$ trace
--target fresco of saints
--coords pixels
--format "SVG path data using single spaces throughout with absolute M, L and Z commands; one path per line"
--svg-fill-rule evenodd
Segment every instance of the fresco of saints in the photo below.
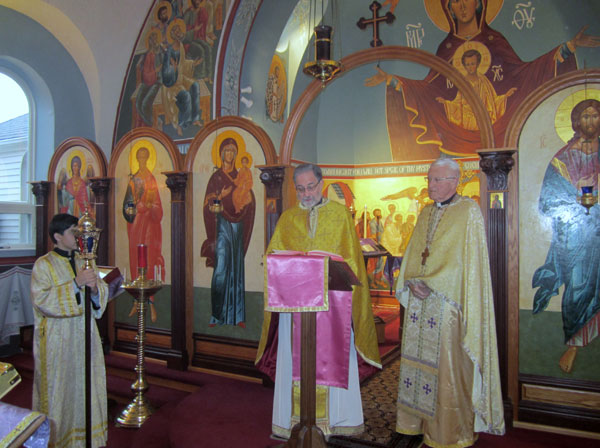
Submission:
M 286 88 L 286 83 L 285 70 L 282 62 L 278 55 L 274 55 L 268 77 L 267 82 L 266 95 L 265 99 L 266 105 L 266 113 L 268 118 L 274 122 L 283 122 L 283 118 L 287 95 Z
M 201 248 L 201 256 L 206 258 L 206 267 L 214 267 L 211 284 L 211 314 L 209 326 L 222 325 L 237 325 L 245 328 L 245 282 L 244 259 L 252 233 L 256 205 L 251 182 L 246 177 L 251 173 L 248 167 L 250 156 L 245 150 L 243 139 L 236 133 L 232 132 L 224 134 L 217 151 L 217 141 L 213 150 L 213 159 L 216 169 L 210 177 L 207 186 L 203 206 L 203 214 L 207 237 Z M 241 161 L 246 157 L 245 166 Z
M 367 271 L 369 278 L 371 287 L 375 289 L 382 288 L 384 289 L 389 287 L 384 280 L 383 274 L 384 274 L 385 259 L 381 256 L 376 258 L 369 258 L 367 265 Z M 369 232 L 368 230 L 369 237 L 378 243 L 381 243 L 384 230 L 384 221 L 382 218 L 382 213 L 380 208 L 373 209 L 373 217 L 369 222 Z
M 478 72 L 489 80 L 496 95 L 506 100 L 504 113 L 498 115 L 498 105 L 489 108 L 491 89 L 485 94 L 489 112 L 496 111 L 496 120 L 493 124 L 495 142 L 503 142 L 507 126 L 518 106 L 537 87 L 559 75 L 577 69 L 575 51 L 578 46 L 595 47 L 600 45 L 600 38 L 586 35 L 583 28 L 570 40 L 529 62 L 522 61 L 502 34 L 491 28 L 488 24 L 498 12 L 502 4 L 501 0 L 425 0 L 425 6 L 431 19 L 442 29 L 449 29 L 449 33 L 439 46 L 435 55 L 452 64 L 466 75 L 461 59 L 464 53 L 471 49 L 477 50 L 483 58 Z M 431 70 L 424 80 L 414 80 L 386 73 L 377 66 L 377 74 L 365 81 L 365 86 L 374 86 L 384 82 L 386 86 L 386 112 L 392 160 L 413 160 L 434 159 L 439 157 L 440 151 L 452 155 L 471 155 L 481 147 L 479 129 L 469 129 L 448 119 L 441 100 L 452 101 L 457 97 L 458 89 L 436 71 Z
M 518 89 L 514 87 L 508 90 L 506 94 L 502 95 L 497 95 L 491 82 L 482 74 L 478 71 L 481 64 L 482 57 L 480 52 L 474 49 L 471 49 L 464 52 L 461 58 L 462 64 L 466 71 L 466 77 L 477 93 L 483 103 L 490 118 L 493 124 L 504 115 L 506 109 L 507 99 Z M 474 114 L 470 105 L 463 96 L 461 92 L 457 92 L 456 97 L 452 100 L 447 100 L 441 97 L 435 98 L 438 102 L 444 105 L 446 116 L 449 121 L 465 129 L 475 131 L 479 129 Z
M 88 194 L 88 181 L 81 176 L 82 162 L 83 154 L 78 155 L 72 154 L 70 160 L 70 171 L 71 177 L 67 179 L 67 174 L 64 169 L 61 169 L 57 185 L 57 195 L 59 210 L 60 213 L 68 213 L 80 218 L 87 208 L 92 215 L 94 212 L 90 206 L 90 202 Z M 93 167 L 91 172 L 93 176 Z
M 502 209 L 503 207 L 502 202 L 500 199 L 499 194 L 494 194 L 494 197 L 491 203 L 491 208 L 494 209 Z
M 234 182 L 236 186 L 232 194 L 232 198 L 236 213 L 240 213 L 244 207 L 252 202 L 252 190 L 253 184 L 252 173 L 249 167 L 250 161 L 249 154 L 241 158 L 241 166 L 238 172 L 238 174 Z
M 588 99 L 578 103 L 571 111 L 571 120 L 574 134 L 564 147 L 557 152 L 548 165 L 543 182 L 539 202 L 539 212 L 552 219 L 553 234 L 551 244 L 544 264 L 535 271 L 532 280 L 532 288 L 539 288 L 534 295 L 533 314 L 545 310 L 551 298 L 559 293 L 559 288 L 565 286 L 561 304 L 564 335 L 564 341 L 567 347 L 559 361 L 560 368 L 568 374 L 572 371 L 577 351 L 588 344 L 597 337 L 600 326 L 600 231 L 600 207 L 596 205 L 590 208 L 588 216 L 585 209 L 578 201 L 583 187 L 587 187 L 597 198 L 600 172 L 600 100 Z
M 187 52 L 188 58 L 199 61 L 193 74 L 195 78 L 203 79 L 206 82 L 212 82 L 213 47 L 216 36 L 211 32 L 209 32 L 209 24 L 212 19 L 210 12 L 210 4 L 205 0 L 190 0 L 190 6 L 185 12 L 183 17 L 186 27 L 186 35 L 183 41 Z
M 133 147 L 130 154 L 130 173 L 126 192 L 123 202 L 123 215 L 127 223 L 127 230 L 129 242 L 129 257 L 131 273 L 134 277 L 137 272 L 137 246 L 143 244 L 147 246 L 147 278 L 154 280 L 155 266 L 161 274 L 160 280 L 164 281 L 165 263 L 162 253 L 162 228 L 161 223 L 163 212 L 157 181 L 152 173 L 156 159 L 156 152 L 154 147 L 150 142 L 141 140 Z M 152 298 L 150 302 L 151 318 L 154 323 L 157 317 Z M 130 315 L 137 310 L 135 303 Z
M 391 222 L 385 226 L 382 238 L 382 245 L 389 251 L 392 256 L 397 257 L 401 256 L 400 251 L 402 243 L 402 236 L 403 216 L 399 213 L 393 215 Z
M 183 130 L 192 125 L 201 126 L 200 117 L 200 84 L 193 78 L 195 67 L 200 63 L 199 59 L 194 60 L 186 58 L 186 50 L 183 41 L 185 37 L 186 27 L 185 22 L 181 19 L 176 19 L 168 25 L 167 38 L 169 44 L 163 56 L 161 71 L 163 85 L 161 88 L 162 102 L 165 109 L 165 116 L 166 122 L 172 124 L 179 136 L 183 136 Z
M 162 84 L 161 71 L 162 67 L 161 42 L 162 38 L 160 30 L 156 28 L 152 28 L 146 35 L 146 51 L 138 62 L 137 71 L 138 69 L 140 80 L 140 84 L 137 89 L 136 102 L 137 120 L 134 126 L 152 126 L 154 122 L 153 109 L 154 102 Z
M 369 211 L 365 210 L 360 216 L 355 226 L 356 231 L 359 238 L 369 238 L 372 236 L 368 224 L 371 220 L 371 216 Z M 367 225 L 365 225 L 365 213 L 366 215 L 366 219 Z

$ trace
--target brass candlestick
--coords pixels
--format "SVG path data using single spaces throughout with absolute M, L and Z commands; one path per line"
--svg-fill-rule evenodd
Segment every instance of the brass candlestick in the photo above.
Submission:
M 134 280 L 130 282 L 124 282 L 123 287 L 137 301 L 138 327 L 138 332 L 136 337 L 137 343 L 137 364 L 135 368 L 137 375 L 135 382 L 131 386 L 135 396 L 132 402 L 122 411 L 121 415 L 117 419 L 118 426 L 139 428 L 154 411 L 144 394 L 149 389 L 145 377 L 144 354 L 145 348 L 146 310 L 150 296 L 155 295 L 162 287 L 162 281 L 155 279 L 150 279 L 146 278 L 146 274 L 147 268 L 138 268 L 138 277 Z

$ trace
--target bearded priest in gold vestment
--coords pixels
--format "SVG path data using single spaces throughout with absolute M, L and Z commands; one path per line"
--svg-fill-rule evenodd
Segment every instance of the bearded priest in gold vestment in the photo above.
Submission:
M 108 287 L 99 277 L 95 269 L 83 269 L 83 260 L 73 257 L 78 245 L 73 232 L 78 222 L 77 218 L 68 214 L 59 214 L 54 216 L 49 225 L 49 234 L 56 247 L 35 262 L 32 273 L 31 293 L 34 315 L 34 339 L 33 346 L 35 365 L 33 392 L 33 409 L 49 416 L 51 430 L 49 447 L 66 448 L 86 447 L 85 380 L 85 321 L 84 314 L 85 286 L 89 286 L 92 294 L 90 306 L 92 316 L 97 319 L 101 317 L 107 305 Z M 104 356 L 97 327 L 94 321 L 91 326 L 91 439 L 93 448 L 105 447 L 107 439 L 107 401 Z
M 347 435 L 359 434 L 364 431 L 362 407 L 360 392 L 357 354 L 367 363 L 378 368 L 381 366 L 367 277 L 362 252 L 349 210 L 343 205 L 322 197 L 323 183 L 321 170 L 317 165 L 305 164 L 297 167 L 294 172 L 294 180 L 299 204 L 285 211 L 279 220 L 267 250 L 267 254 L 280 250 L 307 252 L 317 250 L 340 255 L 360 280 L 362 286 L 354 286 L 352 297 L 352 321 L 347 388 L 317 384 L 316 401 L 316 423 L 326 437 L 332 434 Z M 257 367 L 275 380 L 274 404 L 272 426 L 273 434 L 282 438 L 289 438 L 292 427 L 300 420 L 300 381 L 292 381 L 292 354 L 291 339 L 292 313 L 265 313 L 262 333 L 257 356 Z M 334 343 L 317 338 L 317 351 L 320 344 Z
M 483 218 L 477 203 L 456 193 L 460 175 L 460 167 L 453 159 L 437 159 L 431 166 L 428 175 L 429 196 L 435 202 L 425 207 L 421 213 L 405 253 L 396 287 L 396 296 L 405 308 L 398 396 L 396 430 L 404 434 L 423 434 L 425 443 L 433 448 L 446 447 L 460 448 L 473 445 L 477 439 L 476 433 L 483 432 L 500 435 L 505 432 L 489 261 Z

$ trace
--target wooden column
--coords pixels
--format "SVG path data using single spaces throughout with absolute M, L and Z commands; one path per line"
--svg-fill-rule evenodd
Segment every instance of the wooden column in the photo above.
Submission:
M 513 404 L 508 394 L 508 307 L 508 233 L 507 210 L 518 205 L 510 203 L 508 176 L 515 163 L 512 155 L 517 151 L 511 150 L 490 150 L 478 151 L 480 158 L 480 167 L 486 176 L 486 182 L 482 183 L 484 187 L 481 196 L 482 204 L 485 204 L 484 216 L 486 216 L 487 232 L 495 312 L 500 374 L 506 427 L 512 427 L 513 415 Z M 500 194 L 504 196 L 502 208 L 490 208 L 492 194 Z
M 187 370 L 189 358 L 186 346 L 186 254 L 188 241 L 186 237 L 186 211 L 185 202 L 188 177 L 188 172 L 164 172 L 163 174 L 167 177 L 166 184 L 171 191 L 171 347 L 167 354 L 167 367 L 179 370 Z M 190 237 L 189 244 L 192 242 Z
M 283 196 L 282 187 L 285 176 L 285 166 L 257 166 L 261 170 L 260 179 L 265 186 L 266 191 L 265 214 L 265 245 L 268 244 L 274 232 L 276 224 L 283 211 Z
M 108 195 L 111 185 L 111 178 L 92 177 L 94 178 L 90 178 L 90 187 L 94 194 L 95 200 L 95 211 L 96 227 L 102 230 L 98 244 L 97 255 L 97 265 L 104 266 L 108 264 L 108 255 L 109 241 L 113 241 L 109 232 L 108 203 Z
M 90 179 L 90 186 L 95 198 L 95 211 L 96 227 L 102 230 L 100 234 L 97 251 L 97 265 L 102 266 L 108 265 L 109 242 L 114 240 L 109 231 L 109 222 L 108 195 L 111 185 L 111 178 L 94 177 Z M 105 355 L 110 352 L 109 327 L 109 313 L 105 312 L 101 318 L 96 320 Z
M 32 188 L 32 192 L 35 197 L 36 203 L 35 226 L 36 224 L 36 250 L 35 252 L 36 258 L 45 254 L 49 249 L 49 237 L 48 233 L 49 219 L 49 194 L 51 182 L 45 181 L 39 181 L 37 182 L 31 182 Z

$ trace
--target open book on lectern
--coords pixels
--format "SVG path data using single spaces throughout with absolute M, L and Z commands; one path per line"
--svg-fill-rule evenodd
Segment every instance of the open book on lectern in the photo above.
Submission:
M 113 299 L 125 291 L 122 287 L 123 277 L 118 267 L 110 266 L 97 266 L 100 278 L 108 285 L 109 289 L 108 299 L 109 301 Z
M 314 250 L 306 252 L 289 250 L 274 250 L 271 254 L 278 255 L 284 255 L 301 256 L 303 255 L 328 257 L 329 261 L 329 271 L 328 282 L 330 290 L 352 291 L 352 285 L 361 285 L 360 281 L 345 260 L 340 255 L 324 251 Z

